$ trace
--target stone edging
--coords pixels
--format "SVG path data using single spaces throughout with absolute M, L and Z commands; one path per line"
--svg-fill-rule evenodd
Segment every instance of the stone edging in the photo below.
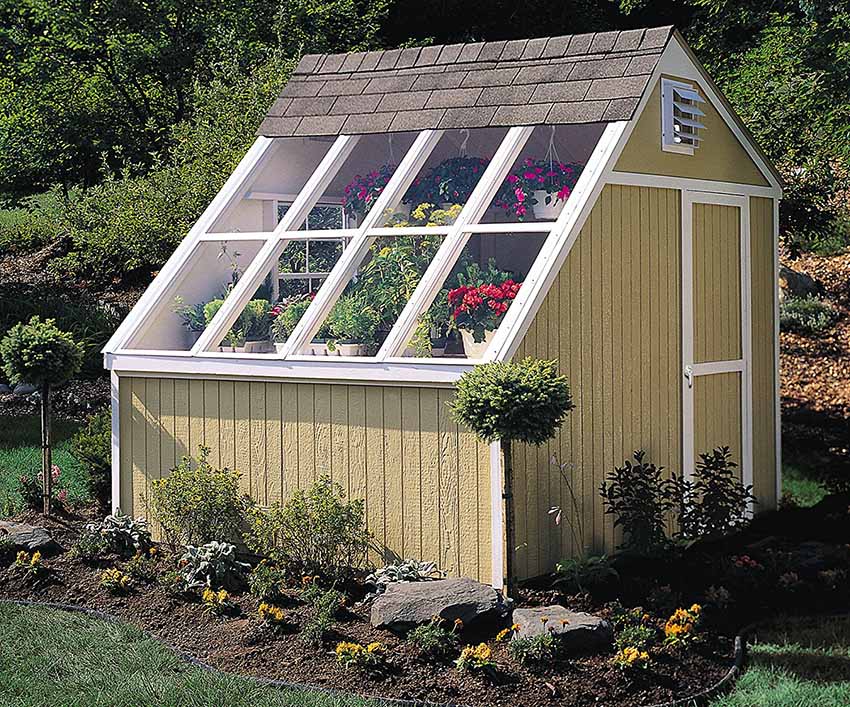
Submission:
M 650 707 L 697 707 L 705 704 L 712 698 L 730 688 L 742 671 L 746 653 L 746 637 L 758 624 L 754 623 L 744 628 L 734 639 L 734 663 L 723 677 L 714 685 L 695 695 L 663 703 L 658 703 Z M 169 644 L 147 630 L 134 626 L 132 627 L 149 638 L 162 644 L 183 661 L 205 671 L 249 680 L 267 686 L 295 690 L 308 690 L 336 697 L 341 696 L 350 697 L 352 693 L 306 684 L 292 683 L 285 681 L 222 671 Z M 0 603 L 22 606 L 40 607 L 87 615 L 109 623 L 133 626 L 124 620 L 110 614 L 83 606 L 67 604 L 26 600 L 0 599 Z M 403 705 L 407 707 L 463 707 L 454 703 L 439 703 L 417 700 L 409 700 L 356 694 L 364 699 L 388 705 Z

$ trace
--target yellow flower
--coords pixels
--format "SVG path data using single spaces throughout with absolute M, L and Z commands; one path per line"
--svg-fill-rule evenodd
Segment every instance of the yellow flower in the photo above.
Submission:
M 379 642 L 371 642 L 366 648 L 367 653 L 379 653 L 383 651 L 383 645 Z
M 454 627 L 459 630 L 463 630 L 464 624 L 462 620 L 458 618 L 457 617 L 454 621 Z
M 520 629 L 520 625 L 517 623 L 513 623 L 510 628 L 513 631 L 519 631 Z
M 42 556 L 40 551 L 36 551 L 32 556 L 32 558 L 30 562 L 31 566 L 34 566 L 40 563 L 41 559 Z
M 503 641 L 511 632 L 511 628 L 505 628 L 497 633 L 495 640 L 499 642 Z
M 30 556 L 27 552 L 22 550 L 17 553 L 16 558 L 16 564 L 28 564 L 30 560 Z

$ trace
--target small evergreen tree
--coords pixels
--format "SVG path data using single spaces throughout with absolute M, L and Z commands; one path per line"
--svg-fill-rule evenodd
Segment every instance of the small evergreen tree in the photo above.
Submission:
M 52 486 L 51 429 L 50 421 L 51 411 L 51 388 L 65 382 L 78 373 L 82 365 L 83 349 L 68 332 L 60 330 L 53 319 L 41 320 L 39 316 L 34 316 L 26 323 L 21 322 L 12 327 L 0 343 L 0 354 L 5 372 L 11 383 L 26 382 L 39 387 L 41 394 L 43 509 L 45 515 L 50 513 Z
M 506 586 L 508 594 L 512 595 L 515 589 L 514 554 L 516 549 L 513 493 L 512 441 L 516 441 L 539 446 L 553 437 L 573 407 L 567 378 L 558 374 L 556 361 L 535 360 L 529 357 L 520 362 L 503 362 L 483 364 L 464 374 L 458 383 L 456 397 L 450 405 L 455 420 L 470 429 L 486 442 L 499 440 L 504 456 L 503 496 L 505 505 L 506 561 Z

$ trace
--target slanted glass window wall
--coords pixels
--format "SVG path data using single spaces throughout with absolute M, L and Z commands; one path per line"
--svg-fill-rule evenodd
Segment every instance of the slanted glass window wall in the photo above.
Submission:
M 160 300 L 156 324 L 134 338 L 132 349 L 191 351 L 195 354 L 314 360 L 318 358 L 445 363 L 481 360 L 527 283 L 538 276 L 538 261 L 603 132 L 604 124 L 446 130 L 333 138 L 276 138 L 274 148 L 252 171 L 233 202 L 220 213 Z M 211 256 L 220 264 L 234 258 L 229 285 L 218 281 L 229 276 L 209 266 Z

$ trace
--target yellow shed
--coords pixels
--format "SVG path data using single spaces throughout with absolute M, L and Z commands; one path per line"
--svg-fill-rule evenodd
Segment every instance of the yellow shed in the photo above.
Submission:
M 516 450 L 517 566 L 520 577 L 540 575 L 571 554 L 612 551 L 619 542 L 597 491 L 606 474 L 639 448 L 655 463 L 688 475 L 699 452 L 729 445 L 745 482 L 754 485 L 757 512 L 776 507 L 780 479 L 776 234 L 781 180 L 675 29 L 665 27 L 558 37 L 305 56 L 263 121 L 253 146 L 104 349 L 113 389 L 113 506 L 143 516 L 149 484 L 203 444 L 215 463 L 240 470 L 245 494 L 267 505 L 326 474 L 365 504 L 368 526 L 376 540 L 375 562 L 400 556 L 434 561 L 445 571 L 502 586 L 504 555 L 501 454 L 455 424 L 446 408 L 458 378 L 477 364 L 529 356 L 556 360 L 571 385 L 576 406 L 549 445 Z M 580 507 L 582 548 L 548 510 L 570 505 L 568 482 Z

